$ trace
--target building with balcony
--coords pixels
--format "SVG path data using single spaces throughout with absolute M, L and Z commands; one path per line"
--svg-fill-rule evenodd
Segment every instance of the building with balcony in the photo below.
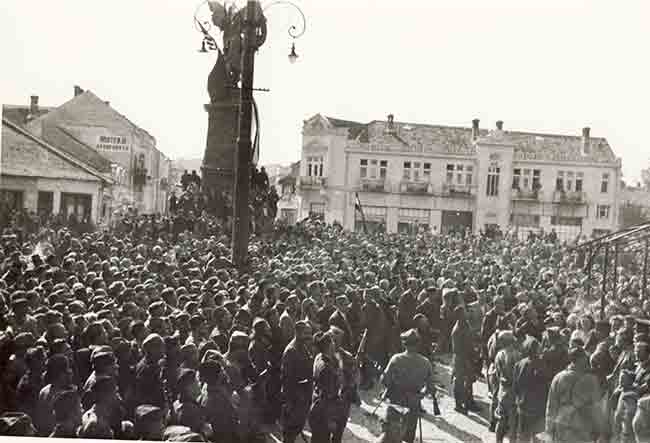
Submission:
M 365 124 L 318 115 L 304 121 L 302 154 L 297 184 L 300 200 L 299 219 L 317 214 L 329 222 L 339 221 L 347 230 L 362 229 L 362 216 L 355 208 L 355 194 L 359 195 L 367 226 L 392 232 L 426 229 L 441 233 L 469 229 L 475 232 L 499 227 L 503 231 L 513 227 L 522 235 L 534 232 L 555 230 L 562 239 L 572 240 L 579 234 L 589 235 L 610 232 L 618 227 L 618 191 L 621 174 L 621 160 L 615 156 L 606 139 L 591 137 L 589 128 L 584 128 L 580 136 L 541 134 L 504 130 L 502 121 L 492 130 L 481 129 L 477 119 L 468 127 L 454 127 L 396 122 L 391 114 L 386 121 L 375 121 Z
M 276 191 L 280 199 L 278 203 L 276 219 L 281 220 L 291 225 L 295 224 L 298 220 L 298 213 L 300 205 L 300 198 L 297 192 L 297 181 L 300 171 L 300 161 L 293 163 L 287 167 L 274 169 L 267 167 L 266 170 L 269 171 L 269 178 L 270 184 L 276 188 Z

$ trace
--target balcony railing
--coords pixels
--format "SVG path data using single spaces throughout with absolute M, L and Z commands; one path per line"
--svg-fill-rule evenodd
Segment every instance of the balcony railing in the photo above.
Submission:
M 299 180 L 300 187 L 305 188 L 323 188 L 327 186 L 327 178 L 318 176 L 301 176 Z
M 389 185 L 385 178 L 377 178 L 373 179 L 369 178 L 360 178 L 360 190 L 367 192 L 387 192 Z
M 553 197 L 553 203 L 572 204 L 586 204 L 586 196 L 584 192 L 580 191 L 571 191 L 555 190 Z
M 512 189 L 512 200 L 532 200 L 537 201 L 539 198 L 539 190 L 526 189 L 522 189 L 516 188 L 518 189 Z
M 433 187 L 429 182 L 425 182 L 401 181 L 399 189 L 401 193 L 414 194 L 433 194 Z
M 475 197 L 475 187 L 470 185 L 446 184 L 442 184 L 440 195 L 443 197 L 452 198 L 471 198 Z

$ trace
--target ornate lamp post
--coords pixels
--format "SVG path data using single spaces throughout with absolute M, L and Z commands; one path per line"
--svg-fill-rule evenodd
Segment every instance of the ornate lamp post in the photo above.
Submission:
M 225 57 L 227 72 L 235 84 L 240 81 L 240 98 L 235 167 L 234 198 L 234 219 L 232 236 L 233 263 L 241 270 L 247 265 L 248 244 L 250 233 L 250 222 L 249 199 L 253 156 L 251 137 L 253 106 L 253 90 L 255 52 L 265 43 L 267 31 L 265 13 L 272 5 L 290 5 L 298 11 L 302 20 L 302 26 L 299 33 L 294 25 L 289 28 L 289 35 L 294 40 L 303 35 L 306 29 L 306 18 L 298 6 L 289 1 L 281 0 L 270 3 L 263 8 L 257 0 L 247 0 L 247 5 L 239 10 L 233 5 L 227 7 L 215 1 L 207 1 L 198 6 L 194 19 L 196 27 L 204 35 L 200 52 L 216 50 L 221 52 L 214 37 L 210 33 L 211 26 L 209 21 L 202 21 L 197 17 L 200 7 L 207 3 L 212 14 L 212 23 L 223 31 L 223 53 Z M 293 41 L 289 58 L 290 63 L 295 63 L 298 57 Z

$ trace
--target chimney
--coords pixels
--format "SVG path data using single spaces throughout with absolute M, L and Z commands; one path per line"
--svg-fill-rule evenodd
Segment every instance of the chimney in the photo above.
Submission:
M 39 96 L 33 94 L 30 98 L 30 114 L 35 117 L 38 112 L 39 108 L 38 100 L 39 102 Z
M 84 90 L 80 87 L 77 85 L 75 85 L 74 88 L 74 97 L 76 97 L 84 92 Z
M 503 121 L 500 120 L 496 122 L 496 126 L 499 131 L 503 131 Z
M 591 152 L 590 131 L 590 128 L 585 126 L 582 130 L 582 155 L 589 155 Z
M 473 119 L 472 122 L 472 140 L 475 141 L 479 138 L 479 124 L 480 120 L 478 119 Z

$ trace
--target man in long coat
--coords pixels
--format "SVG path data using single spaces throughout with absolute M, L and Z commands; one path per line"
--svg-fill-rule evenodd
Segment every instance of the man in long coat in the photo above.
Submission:
M 549 392 L 546 410 L 546 425 L 545 432 L 550 441 L 554 443 L 564 443 L 571 442 L 578 443 L 595 441 L 603 432 L 602 426 L 605 421 L 603 415 L 601 404 L 601 389 L 597 377 L 588 371 L 588 357 L 582 348 L 574 348 L 569 351 L 569 366 L 554 377 Z
M 312 332 L 311 327 L 306 321 L 298 321 L 296 325 L 296 334 L 294 339 L 289 343 L 282 357 L 282 391 L 284 399 L 282 423 L 283 427 L 283 443 L 295 443 L 297 436 L 301 433 L 306 422 L 311 402 L 313 381 L 313 357 L 311 353 L 311 344 Z
M 461 413 L 466 413 L 467 409 L 474 400 L 470 398 L 471 386 L 475 375 L 473 365 L 474 359 L 473 352 L 474 354 L 473 336 L 469 326 L 465 318 L 465 312 L 464 307 L 460 306 L 455 309 L 454 314 L 456 321 L 451 334 L 451 339 L 453 358 L 453 393 L 456 405 L 455 410 Z

